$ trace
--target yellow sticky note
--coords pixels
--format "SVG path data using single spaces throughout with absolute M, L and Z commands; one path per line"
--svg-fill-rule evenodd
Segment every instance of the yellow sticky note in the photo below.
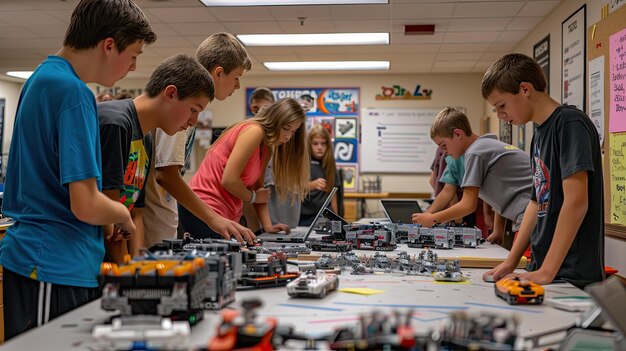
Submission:
M 385 292 L 384 290 L 380 290 L 368 288 L 343 288 L 338 290 L 341 292 L 357 294 L 366 295 L 369 295 L 380 294 Z

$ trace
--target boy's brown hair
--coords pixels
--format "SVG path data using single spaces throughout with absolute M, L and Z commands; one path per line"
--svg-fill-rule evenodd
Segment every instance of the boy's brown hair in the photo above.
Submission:
M 140 40 L 149 45 L 156 41 L 157 36 L 152 30 L 148 21 L 141 9 L 132 0 L 82 0 L 73 11 L 63 44 L 65 46 L 80 50 L 95 48 L 99 42 L 107 38 L 113 38 L 118 51 L 122 52 L 129 46 Z
M 455 128 L 463 131 L 467 137 L 473 134 L 469 120 L 465 114 L 459 110 L 451 107 L 448 107 L 439 112 L 432 124 L 430 131 L 431 139 L 435 137 L 449 138 L 453 137 Z
M 169 58 L 162 62 L 153 72 L 145 88 L 145 92 L 148 97 L 154 97 L 161 93 L 168 85 L 174 85 L 177 89 L 177 97 L 180 100 L 201 95 L 209 98 L 209 102 L 213 100 L 215 91 L 213 81 L 208 71 L 193 58 L 187 55 L 181 54 Z
M 260 87 L 255 89 L 252 93 L 250 97 L 250 104 L 254 101 L 265 100 L 273 103 L 275 100 L 274 96 L 270 89 L 264 87 Z
M 209 71 L 220 65 L 224 70 L 225 74 L 229 74 L 233 70 L 241 67 L 246 71 L 251 70 L 252 66 L 251 60 L 244 46 L 232 35 L 228 33 L 215 33 L 208 37 L 201 43 L 196 52 L 196 59 Z
M 525 55 L 518 53 L 510 53 L 501 57 L 487 70 L 482 79 L 481 88 L 481 94 L 485 100 L 495 89 L 505 93 L 515 94 L 519 93 L 520 83 L 525 82 L 531 83 L 536 91 L 542 92 L 546 91 L 547 83 L 543 70 L 535 60 Z

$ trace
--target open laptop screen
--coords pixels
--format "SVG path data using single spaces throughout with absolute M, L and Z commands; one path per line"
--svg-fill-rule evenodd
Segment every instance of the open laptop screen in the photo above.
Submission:
M 381 200 L 381 204 L 385 212 L 385 213 L 392 223 L 412 223 L 412 213 L 423 213 L 421 208 L 416 200 Z

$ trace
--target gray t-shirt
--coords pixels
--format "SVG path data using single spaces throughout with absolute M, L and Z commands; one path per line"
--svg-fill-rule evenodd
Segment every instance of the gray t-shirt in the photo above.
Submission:
M 479 187 L 479 197 L 493 207 L 496 212 L 515 223 L 519 223 L 531 197 L 531 181 L 532 181 L 529 156 L 517 147 L 499 141 L 494 134 L 487 134 L 480 137 L 465 151 L 465 172 L 462 187 Z
M 294 228 L 298 226 L 299 218 L 300 216 L 301 204 L 300 200 L 296 198 L 294 202 L 289 196 L 285 201 L 281 201 L 277 194 L 273 174 L 273 159 L 270 159 L 265 173 L 264 186 L 271 190 L 271 195 L 267 204 L 272 224 L 276 224 L 280 223 L 287 224 L 290 228 Z
M 531 145 L 532 154 L 533 186 L 532 200 L 537 202 L 538 210 L 537 224 L 531 238 L 533 261 L 529 269 L 534 270 L 540 268 L 543 263 L 551 244 L 564 200 L 563 181 L 575 173 L 587 170 L 588 180 L 587 186 L 588 208 L 584 218 L 557 274 L 555 279 L 563 279 L 581 288 L 591 283 L 604 280 L 604 233 L 603 182 L 600 143 L 596 128 L 587 116 L 581 111 L 572 106 L 560 106 L 552 114 L 535 132 Z

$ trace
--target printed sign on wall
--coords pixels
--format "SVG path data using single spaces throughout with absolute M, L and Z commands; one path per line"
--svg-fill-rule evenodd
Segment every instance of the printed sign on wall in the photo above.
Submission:
M 293 98 L 297 100 L 304 106 L 308 107 L 307 116 L 359 116 L 360 100 L 360 88 L 269 88 L 272 92 L 276 100 L 284 98 Z M 246 88 L 246 113 L 248 117 L 252 116 L 249 107 L 249 103 L 250 97 L 255 88 Z

